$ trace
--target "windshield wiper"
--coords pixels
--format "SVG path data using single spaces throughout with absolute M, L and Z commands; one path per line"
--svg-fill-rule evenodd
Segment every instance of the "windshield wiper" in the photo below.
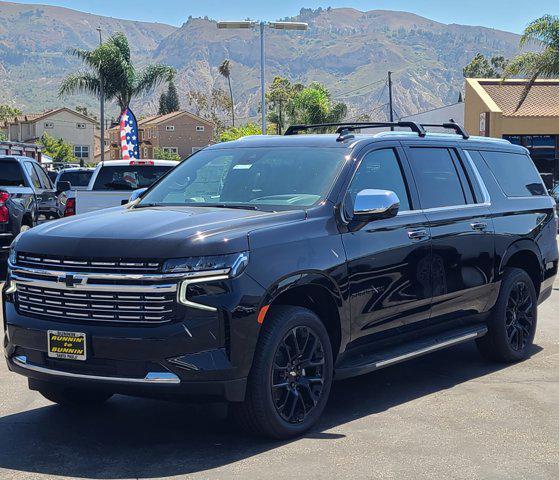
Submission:
M 198 206 L 210 207 L 219 208 L 244 209 L 249 210 L 259 210 L 259 209 L 256 205 L 240 204 L 231 204 L 217 203 L 215 204 L 209 204 L 195 205 Z

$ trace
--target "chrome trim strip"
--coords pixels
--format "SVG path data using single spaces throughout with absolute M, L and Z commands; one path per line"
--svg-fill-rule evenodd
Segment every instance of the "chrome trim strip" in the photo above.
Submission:
M 70 378 L 110 382 L 117 382 L 139 384 L 181 384 L 180 380 L 178 376 L 170 372 L 150 372 L 143 378 L 114 377 L 80 374 L 51 369 L 35 365 L 29 364 L 26 356 L 17 356 L 12 359 L 15 364 L 22 368 L 44 374 Z
M 385 360 L 380 361 L 375 363 L 375 367 L 379 368 L 403 361 L 408 359 L 428 353 L 445 347 L 464 342 L 468 340 L 482 336 L 487 332 L 478 331 L 451 339 L 426 347 L 419 349 L 415 351 Z
M 189 307 L 207 311 L 217 311 L 217 308 L 202 304 L 191 301 L 187 299 L 186 294 L 189 285 L 211 281 L 215 281 L 228 279 L 230 275 L 212 275 L 214 276 L 209 276 L 192 279 L 188 279 L 184 280 L 181 284 L 178 292 L 177 301 L 182 304 Z
M 13 273 L 31 274 L 38 275 L 55 277 L 71 275 L 78 275 L 85 278 L 95 280 L 128 281 L 132 280 L 155 281 L 165 281 L 182 280 L 186 278 L 193 278 L 202 277 L 210 275 L 219 275 L 229 273 L 230 269 L 203 271 L 188 272 L 177 274 L 128 274 L 106 273 L 97 273 L 70 271 L 60 271 L 48 269 L 37 269 L 15 265 L 9 263 L 9 267 Z

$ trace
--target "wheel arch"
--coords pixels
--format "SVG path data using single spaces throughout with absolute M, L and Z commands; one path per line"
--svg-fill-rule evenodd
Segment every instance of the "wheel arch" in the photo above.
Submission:
M 501 260 L 499 272 L 501 278 L 506 267 L 512 267 L 520 268 L 527 272 L 534 284 L 537 293 L 539 296 L 541 284 L 543 280 L 543 266 L 541 253 L 538 247 L 534 242 L 527 240 L 521 240 L 511 245 L 506 251 Z
M 265 324 L 265 319 L 273 310 L 274 306 L 281 305 L 289 305 L 307 308 L 315 313 L 324 324 L 331 340 L 334 362 L 338 354 L 348 341 L 349 329 L 349 317 L 346 313 L 344 307 L 345 303 L 340 290 L 334 280 L 321 272 L 309 271 L 298 273 L 282 279 L 274 283 L 265 296 L 260 310 L 265 312 L 262 318 L 262 323 Z

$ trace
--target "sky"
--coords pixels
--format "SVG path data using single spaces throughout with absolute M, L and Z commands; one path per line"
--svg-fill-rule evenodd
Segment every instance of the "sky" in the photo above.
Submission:
M 450 0 L 374 0 L 328 0 L 324 1 L 308 0 L 136 0 L 30 0 L 15 3 L 56 5 L 106 16 L 135 20 L 158 22 L 179 26 L 191 15 L 195 17 L 207 16 L 217 20 L 246 19 L 271 20 L 296 15 L 301 8 L 352 7 L 363 11 L 377 9 L 408 11 L 444 23 L 455 23 L 484 26 L 519 33 L 530 20 L 545 14 L 559 15 L 559 0 L 553 0 L 464 0 L 460 1 Z

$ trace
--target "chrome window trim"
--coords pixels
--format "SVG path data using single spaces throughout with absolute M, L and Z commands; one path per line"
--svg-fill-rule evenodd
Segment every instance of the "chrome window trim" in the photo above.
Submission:
M 171 384 L 176 385 L 181 383 L 180 378 L 176 375 L 170 372 L 148 372 L 144 378 L 115 377 L 81 374 L 52 369 L 28 363 L 26 355 L 12 357 L 13 363 L 18 367 L 44 374 L 62 377 L 109 382 L 116 382 L 140 384 Z

